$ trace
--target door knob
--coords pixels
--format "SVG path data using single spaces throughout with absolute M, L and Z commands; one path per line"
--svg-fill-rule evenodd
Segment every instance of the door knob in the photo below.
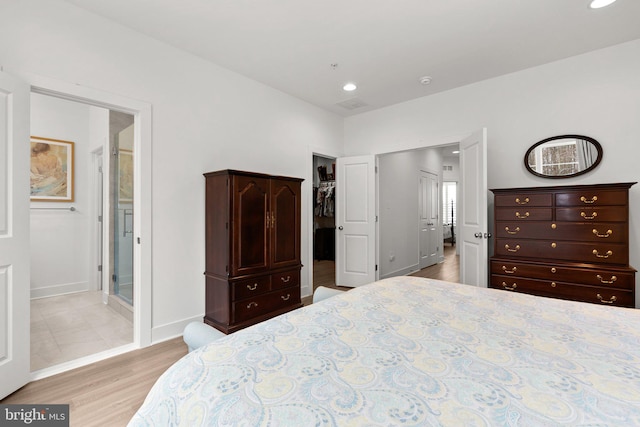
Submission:
M 343 226 L 339 226 L 338 228 L 339 230 L 343 230 Z
M 482 233 L 478 232 L 474 234 L 474 237 L 478 238 L 482 238 Z

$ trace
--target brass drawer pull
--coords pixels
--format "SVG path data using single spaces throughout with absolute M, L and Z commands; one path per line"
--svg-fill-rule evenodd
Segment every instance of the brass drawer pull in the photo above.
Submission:
M 595 219 L 597 216 L 597 212 L 593 212 L 591 216 L 586 216 L 588 215 L 584 212 L 581 212 L 581 216 L 585 219 L 592 220 L 590 219 Z
M 502 284 L 503 288 L 507 290 L 515 290 L 517 287 L 517 283 L 512 283 L 514 284 L 510 287 L 507 283 L 503 281 Z
M 514 249 L 511 249 L 509 245 L 507 244 L 505 244 L 505 249 L 510 252 L 516 252 L 520 249 L 520 245 L 516 245 Z
M 612 296 L 609 300 L 604 300 L 601 294 L 597 294 L 597 297 L 600 302 L 607 304 L 612 304 L 617 300 L 616 296 Z
M 598 199 L 597 196 L 594 196 L 590 199 L 588 199 L 584 196 L 583 195 L 580 199 L 583 203 L 587 204 L 591 204 L 595 203 Z
M 289 276 L 285 277 L 287 278 L 281 277 L 281 281 L 284 283 L 288 283 L 291 279 L 291 278 L 290 274 Z
M 254 283 L 252 287 L 252 285 L 247 285 L 247 290 L 248 288 L 251 292 L 252 291 L 256 290 L 258 285 L 256 284 L 258 283 Z
M 514 267 L 510 270 L 508 270 L 506 266 L 503 265 L 502 268 L 503 272 L 507 274 L 515 274 L 516 270 L 517 272 L 517 267 Z
M 520 219 L 524 219 L 530 216 L 530 214 L 529 212 L 525 212 L 525 214 L 523 215 L 519 213 L 521 212 L 517 212 L 516 211 L 515 216 Z
M 609 229 L 605 234 L 600 234 L 597 229 L 593 229 L 592 232 L 595 235 L 600 238 L 608 238 L 611 234 L 612 236 L 613 231 Z
M 552 244 L 551 242 L 551 247 L 554 248 L 558 247 L 557 246 L 557 243 L 553 242 Z
M 290 294 L 287 294 L 285 298 L 285 296 L 281 296 L 281 299 L 284 301 L 286 301 L 290 299 Z
M 551 282 L 551 287 L 555 288 L 557 285 L 555 282 Z
M 505 231 L 509 234 L 517 234 L 520 230 L 520 228 L 518 227 L 516 227 L 515 231 L 511 231 L 509 227 L 507 227 L 509 226 L 505 227 Z
M 551 270 L 552 273 L 556 273 L 557 271 L 558 270 L 554 267 L 552 267 Z
M 600 255 L 598 251 L 599 250 L 594 249 L 592 252 L 596 257 L 601 258 L 607 258 L 614 254 L 613 253 L 611 250 L 608 250 L 605 255 Z
M 527 197 L 522 201 L 518 198 L 515 199 L 515 203 L 520 204 L 518 205 L 523 205 L 529 203 L 530 199 Z
M 602 279 L 604 278 L 600 275 L 597 275 L 597 277 L 600 281 L 601 283 L 606 284 L 610 284 L 614 283 L 617 279 L 617 278 L 615 275 L 611 276 L 610 280 L 609 281 Z
M 251 309 L 252 307 L 256 307 L 259 305 L 255 302 L 250 302 L 247 306 L 248 309 Z

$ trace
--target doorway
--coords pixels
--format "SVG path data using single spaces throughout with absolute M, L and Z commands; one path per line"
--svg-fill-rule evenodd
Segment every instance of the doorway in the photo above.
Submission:
M 335 185 L 335 176 L 336 158 L 317 155 L 313 155 L 312 169 L 313 183 L 313 197 L 312 201 L 313 221 L 313 292 L 318 286 L 335 287 L 336 283 L 335 264 L 335 204 L 336 200 Z
M 32 150 L 50 141 L 58 141 L 68 147 L 68 160 L 61 165 L 67 176 L 66 188 L 72 196 L 63 201 L 55 201 L 33 197 L 33 179 L 39 180 L 32 170 L 31 237 L 31 372 L 40 372 L 72 361 L 133 343 L 133 307 L 126 313 L 105 304 L 102 268 L 106 265 L 118 265 L 104 260 L 104 254 L 113 254 L 113 244 L 104 252 L 104 240 L 108 243 L 114 239 L 103 239 L 103 231 L 115 229 L 103 226 L 102 218 L 109 217 L 103 209 L 113 204 L 103 204 L 103 188 L 112 189 L 115 179 L 112 171 L 106 180 L 102 179 L 103 163 L 102 151 L 108 151 L 109 110 L 44 94 L 31 93 L 31 134 L 41 137 L 36 144 L 32 139 Z M 133 125 L 133 116 L 129 114 L 129 120 Z

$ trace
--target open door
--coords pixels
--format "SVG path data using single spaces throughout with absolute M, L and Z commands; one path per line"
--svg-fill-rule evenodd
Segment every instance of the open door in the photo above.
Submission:
M 0 379 L 0 400 L 24 385 L 30 380 L 30 294 L 29 181 L 30 157 L 29 128 L 29 85 L 0 71 Z
M 419 265 L 420 269 L 436 264 L 438 260 L 438 248 L 442 240 L 442 234 L 437 232 L 440 230 L 438 216 L 440 204 L 439 203 L 439 198 L 438 175 L 421 170 L 419 180 L 419 232 L 420 258 Z
M 337 198 L 335 213 L 336 221 L 336 284 L 341 286 L 355 287 L 376 281 L 376 204 L 375 155 L 363 156 L 338 158 L 335 178 Z
M 487 199 L 488 190 L 486 173 L 487 165 L 487 129 L 483 129 L 474 133 L 460 142 L 461 198 L 461 205 L 458 213 L 460 230 L 459 234 L 460 266 L 460 282 L 466 284 L 483 287 L 487 287 L 488 249 L 488 236 Z

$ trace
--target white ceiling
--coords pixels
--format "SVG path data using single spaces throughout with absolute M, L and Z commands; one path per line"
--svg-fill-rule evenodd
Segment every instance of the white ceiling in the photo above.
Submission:
M 343 116 L 352 115 L 431 94 L 597 49 L 640 38 L 640 0 L 620 0 L 605 9 L 590 10 L 588 0 L 219 0 L 65 0 L 71 3 L 145 34 Z M 342 85 L 348 81 L 357 82 L 358 89 L 351 93 L 342 92 Z M 419 83 L 419 77 L 432 76 L 432 83 L 426 87 Z M 344 101 L 363 107 L 348 109 L 337 104 Z

